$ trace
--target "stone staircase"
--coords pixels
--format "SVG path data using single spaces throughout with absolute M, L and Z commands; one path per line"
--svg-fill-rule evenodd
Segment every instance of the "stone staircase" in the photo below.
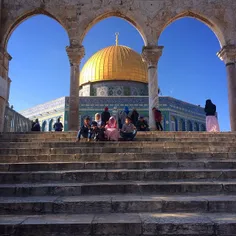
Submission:
M 13 134 L 0 134 L 0 236 L 64 236 L 107 235 L 111 236 L 170 235 L 225 235 L 229 236 L 236 235 L 236 134 L 230 133 L 213 134 L 201 133 L 166 133 L 154 132 L 138 134 L 137 139 L 132 142 L 117 142 L 75 143 L 75 133 L 69 133 Z

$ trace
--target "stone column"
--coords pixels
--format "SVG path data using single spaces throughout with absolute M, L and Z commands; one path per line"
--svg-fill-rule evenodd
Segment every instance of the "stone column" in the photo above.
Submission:
M 5 108 L 8 103 L 10 85 L 8 75 L 9 67 L 9 63 L 12 58 L 11 57 L 4 48 L 0 48 L 0 132 L 2 132 L 4 128 L 4 122 Z
M 79 122 L 79 83 L 80 69 L 80 65 L 81 61 L 85 54 L 84 47 L 82 46 L 70 46 L 66 48 L 66 49 L 70 62 L 71 69 L 70 82 L 70 95 L 69 106 L 68 123 L 68 127 L 69 131 L 76 131 L 78 130 Z
M 149 86 L 148 84 L 149 90 L 149 125 L 151 130 L 156 130 L 156 127 L 154 118 L 152 110 L 153 107 L 158 107 L 159 103 L 158 94 L 158 85 L 157 68 L 158 62 L 162 54 L 163 48 L 165 47 L 161 46 L 144 46 L 143 49 L 142 55 L 148 66 L 148 80 Z
M 231 131 L 236 131 L 236 49 L 235 45 L 226 45 L 228 46 L 224 46 L 218 54 L 219 58 L 226 64 L 227 77 L 228 83 L 228 95 L 229 105 L 230 115 Z

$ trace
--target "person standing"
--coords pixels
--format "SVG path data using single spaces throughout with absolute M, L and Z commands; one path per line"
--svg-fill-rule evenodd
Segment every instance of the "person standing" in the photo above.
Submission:
M 55 123 L 53 127 L 56 133 L 57 132 L 62 132 L 63 128 L 63 124 L 60 122 L 60 118 L 59 117 L 56 123 Z
M 107 107 L 105 107 L 104 110 L 101 115 L 102 125 L 105 126 L 109 120 L 111 116 L 109 110 L 109 108 Z
M 132 122 L 136 127 L 139 118 L 139 114 L 136 109 L 133 109 L 131 116 Z
M 38 118 L 37 120 L 36 118 L 35 122 L 32 123 L 32 126 L 31 131 L 35 131 L 39 132 L 41 129 L 39 122 Z
M 219 124 L 216 116 L 216 105 L 212 103 L 212 102 L 209 98 L 207 101 L 206 99 L 205 110 L 204 108 L 206 115 L 206 126 L 207 132 L 220 132 Z
M 153 110 L 153 113 L 156 125 L 157 130 L 160 131 L 160 130 L 163 131 L 163 128 L 161 123 L 162 119 L 162 115 L 160 110 L 159 109 L 154 107 L 152 110 Z

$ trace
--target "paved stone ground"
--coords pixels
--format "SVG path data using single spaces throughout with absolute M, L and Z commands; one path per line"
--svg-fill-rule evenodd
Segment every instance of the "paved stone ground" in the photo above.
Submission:
M 134 142 L 74 143 L 75 133 L 15 134 L 6 134 L 0 135 L 0 235 L 9 236 L 64 236 L 107 235 L 111 236 L 162 235 L 225 235 L 229 236 L 236 235 L 236 134 L 230 133 L 215 134 L 197 133 L 165 133 L 152 132 L 139 134 Z

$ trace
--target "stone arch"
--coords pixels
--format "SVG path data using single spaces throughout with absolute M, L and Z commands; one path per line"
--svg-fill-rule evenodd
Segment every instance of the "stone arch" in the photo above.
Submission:
M 44 15 L 49 17 L 59 23 L 63 28 L 67 34 L 69 39 L 69 32 L 64 22 L 57 16 L 56 16 L 42 8 L 36 8 L 36 9 L 26 12 L 25 12 L 21 15 L 17 17 L 14 21 L 9 24 L 5 32 L 2 40 L 2 44 L 3 48 L 7 49 L 7 45 L 10 38 L 15 29 L 21 24 L 28 19 L 34 16 L 39 15 Z
M 209 18 L 211 17 L 203 16 L 202 14 L 196 13 L 193 11 L 184 11 L 179 14 L 175 15 L 168 19 L 166 21 L 162 26 L 159 34 L 158 37 L 160 37 L 160 36 L 165 29 L 172 23 L 180 19 L 188 17 L 193 18 L 201 22 L 209 27 L 216 36 L 218 40 L 221 47 L 225 45 L 226 45 L 226 41 L 225 36 L 223 32 L 223 29 L 220 28 L 216 22 L 211 19 Z M 158 39 L 159 41 L 159 38 Z
M 110 17 L 117 17 L 122 19 L 130 23 L 139 33 L 143 40 L 145 45 L 147 45 L 148 44 L 147 35 L 146 35 L 144 30 L 142 26 L 136 22 L 136 20 L 131 17 L 124 14 L 119 11 L 109 11 L 105 13 L 99 15 L 94 18 L 90 19 L 89 23 L 85 26 L 83 33 L 82 31 L 81 40 L 81 45 L 86 35 L 92 27 L 101 21 L 106 19 Z
M 178 125 L 177 122 L 178 124 L 177 119 L 175 116 L 171 116 L 170 121 L 170 131 L 178 131 Z

